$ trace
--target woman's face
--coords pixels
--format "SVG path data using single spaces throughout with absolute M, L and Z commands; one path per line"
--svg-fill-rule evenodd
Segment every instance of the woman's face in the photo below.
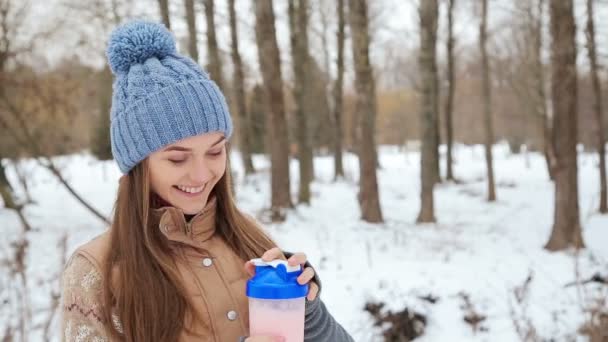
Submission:
M 182 209 L 185 214 L 193 215 L 201 211 L 205 206 L 211 192 L 215 185 L 224 174 L 226 167 L 226 141 L 222 133 L 214 132 L 187 138 L 162 148 L 149 156 L 149 169 L 151 188 L 156 194 L 176 208 Z

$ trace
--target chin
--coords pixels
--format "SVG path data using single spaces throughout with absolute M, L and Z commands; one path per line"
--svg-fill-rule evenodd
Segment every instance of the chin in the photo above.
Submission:
M 204 201 L 198 200 L 195 202 L 183 203 L 185 204 L 179 206 L 182 211 L 187 215 L 193 215 L 197 214 L 204 209 L 208 201 L 208 197 L 205 197 Z
M 184 214 L 189 215 L 194 215 L 198 214 L 202 209 L 203 211 L 204 206 L 201 206 L 197 208 L 187 207 L 189 208 L 181 208 Z

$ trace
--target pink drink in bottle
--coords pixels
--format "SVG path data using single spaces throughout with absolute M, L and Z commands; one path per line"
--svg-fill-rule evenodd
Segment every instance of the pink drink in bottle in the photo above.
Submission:
M 305 297 L 308 291 L 308 285 L 301 285 L 297 283 L 297 278 L 302 272 L 300 266 L 289 266 L 285 260 L 274 260 L 270 262 L 265 262 L 260 259 L 252 259 L 256 269 L 255 276 L 247 282 L 247 295 L 249 299 L 249 323 L 251 336 L 262 335 L 283 336 L 286 342 L 304 342 L 304 325 Z

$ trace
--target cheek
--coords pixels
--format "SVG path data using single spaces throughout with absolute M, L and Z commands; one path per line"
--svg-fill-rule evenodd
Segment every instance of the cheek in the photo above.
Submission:
M 150 172 L 150 177 L 151 187 L 155 192 L 160 194 L 168 192 L 172 186 L 172 185 L 176 184 L 178 178 L 174 171 L 167 168 L 159 167 Z
M 224 174 L 226 170 L 226 154 L 224 153 L 222 158 L 220 158 L 217 162 L 213 164 L 212 169 L 214 171 L 212 171 L 216 179 L 217 179 L 221 178 Z

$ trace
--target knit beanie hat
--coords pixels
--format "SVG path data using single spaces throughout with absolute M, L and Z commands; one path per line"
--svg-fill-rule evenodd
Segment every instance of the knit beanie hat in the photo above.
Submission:
M 165 146 L 185 138 L 209 132 L 223 132 L 227 140 L 231 136 L 233 128 L 228 107 L 221 91 L 203 70 L 191 59 L 177 53 L 173 36 L 162 24 L 139 20 L 134 20 L 118 27 L 111 34 L 106 52 L 110 67 L 114 75 L 110 131 L 112 153 L 121 171 L 125 174 L 150 154 Z

